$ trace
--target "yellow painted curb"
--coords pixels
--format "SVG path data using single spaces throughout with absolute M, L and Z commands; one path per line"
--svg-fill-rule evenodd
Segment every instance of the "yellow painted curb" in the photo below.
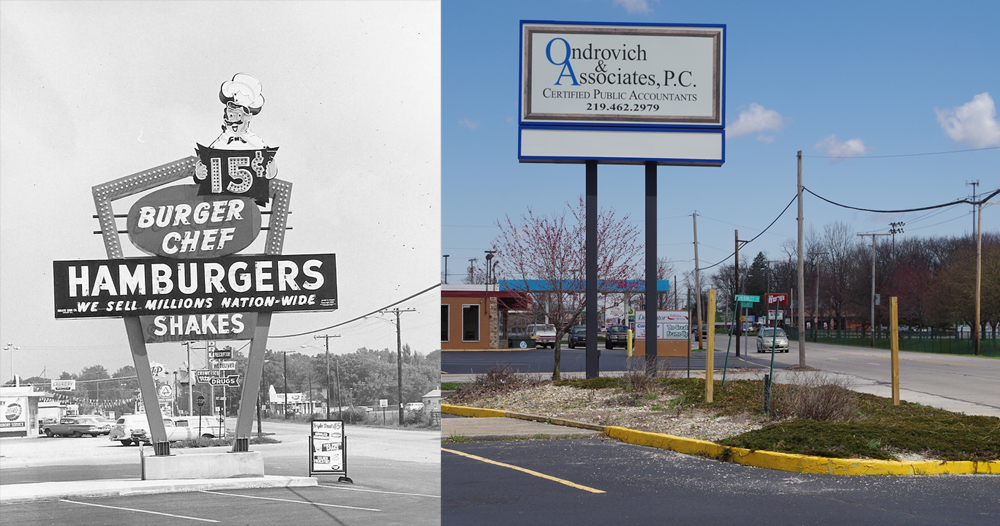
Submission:
M 442 404 L 442 413 L 471 417 L 509 417 L 602 431 L 608 436 L 632 444 L 670 450 L 686 454 L 704 456 L 754 467 L 800 473 L 840 475 L 926 475 L 949 474 L 1000 474 L 1000 461 L 894 461 L 832 458 L 728 447 L 708 441 L 635 430 L 616 426 L 602 426 L 569 420 L 514 413 L 501 410 Z
M 755 467 L 801 473 L 841 475 L 925 475 L 948 474 L 1000 474 L 1000 461 L 977 462 L 971 461 L 895 461 L 833 458 L 726 447 L 712 442 L 663 434 L 632 430 L 609 425 L 606 430 L 606 435 L 629 443 L 672 450 L 683 453 L 707 456 L 722 460 Z
M 441 407 L 442 413 L 468 417 L 503 417 L 507 416 L 507 412 L 502 410 L 488 409 L 454 405 L 441 403 Z

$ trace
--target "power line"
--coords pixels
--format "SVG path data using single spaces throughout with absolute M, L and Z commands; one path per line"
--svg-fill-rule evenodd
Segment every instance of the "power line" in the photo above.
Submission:
M 754 241 L 770 229 L 777 221 L 786 212 L 793 202 L 797 199 L 797 195 L 793 197 L 782 211 L 767 227 L 748 241 L 744 242 L 744 246 L 749 244 Z M 731 257 L 735 256 L 736 252 L 735 251 L 722 260 L 710 266 L 697 269 L 698 271 L 710 269 L 723 263 Z
M 338 324 L 326 327 L 295 334 L 275 336 L 269 336 L 274 339 L 281 338 L 289 338 L 312 334 L 318 332 L 324 331 L 339 327 L 365 318 L 372 315 L 389 309 L 399 304 L 426 293 L 442 285 L 437 283 L 419 292 L 381 308 L 376 309 L 368 313 Z
M 953 202 L 917 208 L 894 210 L 887 210 L 867 209 L 846 205 L 832 201 L 815 193 L 803 186 L 803 190 L 822 200 L 839 207 L 855 210 L 876 213 L 900 213 L 921 211 L 947 207 L 965 203 L 975 205 L 981 204 L 987 201 L 995 195 L 1000 194 L 1000 190 L 997 190 L 984 199 L 977 201 L 966 199 L 960 199 Z
M 938 155 L 959 153 L 963 153 L 979 151 L 1000 149 L 1000 147 L 987 147 L 982 148 L 959 150 L 921 153 L 871 156 L 858 157 L 850 156 L 822 156 L 804 155 L 802 157 L 828 159 L 865 159 L 888 158 L 913 157 L 918 156 Z

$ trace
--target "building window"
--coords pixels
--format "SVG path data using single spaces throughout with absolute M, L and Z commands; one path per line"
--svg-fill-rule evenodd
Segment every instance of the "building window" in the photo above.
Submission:
M 479 305 L 463 305 L 463 341 L 470 342 L 479 342 L 480 309 Z
M 447 342 L 451 339 L 449 338 L 450 312 L 450 306 L 442 304 L 441 307 L 441 342 Z

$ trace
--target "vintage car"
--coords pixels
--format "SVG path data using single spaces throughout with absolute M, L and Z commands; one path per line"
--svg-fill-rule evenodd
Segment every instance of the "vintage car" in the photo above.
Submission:
M 92 437 L 109 434 L 111 427 L 110 423 L 99 416 L 91 415 L 65 416 L 56 423 L 50 423 L 43 426 L 42 431 L 47 437 L 60 436 L 68 436 L 79 437 L 83 435 L 91 435 Z
M 216 418 L 202 415 L 200 427 L 198 415 L 191 417 L 164 417 L 163 421 L 169 442 L 194 439 L 200 436 L 208 438 L 214 438 L 220 436 L 220 428 L 224 435 L 225 426 L 224 421 L 220 427 L 220 422 Z M 145 414 L 131 414 L 120 417 L 109 434 L 109 440 L 118 441 L 125 446 L 133 444 L 150 443 L 149 423 Z

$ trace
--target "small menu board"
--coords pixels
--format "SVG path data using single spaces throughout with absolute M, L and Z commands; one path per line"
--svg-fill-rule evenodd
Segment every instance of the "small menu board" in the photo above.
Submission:
M 344 425 L 342 420 L 312 420 L 311 425 L 310 450 L 310 474 L 317 473 L 346 474 L 346 440 L 344 432 Z

